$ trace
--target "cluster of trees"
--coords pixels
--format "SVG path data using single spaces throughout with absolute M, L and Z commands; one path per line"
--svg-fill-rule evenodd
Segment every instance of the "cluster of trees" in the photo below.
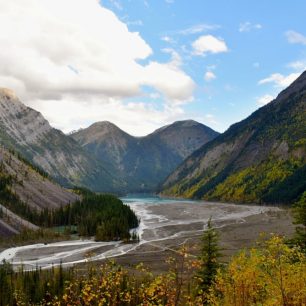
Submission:
M 224 180 L 220 182 L 210 191 L 204 196 L 208 199 L 218 199 L 224 201 L 233 201 L 243 203 L 249 202 L 254 203 L 273 203 L 282 204 L 287 203 L 289 204 L 295 201 L 299 198 L 306 187 L 306 166 L 302 160 L 294 159 L 284 160 L 276 160 L 272 157 L 269 159 L 255 166 L 248 167 L 229 176 Z
M 293 244 L 298 245 L 304 252 L 306 255 L 306 191 L 304 191 L 304 192 L 300 198 L 296 203 L 294 206 L 294 210 L 295 224 L 297 224 L 295 237 L 293 239 Z
M 135 214 L 128 205 L 123 204 L 121 200 L 112 195 L 106 194 L 100 194 L 88 193 L 83 195 L 83 199 L 58 209 L 53 210 L 45 209 L 38 213 L 33 221 L 35 224 L 46 227 L 50 227 L 63 226 L 67 229 L 76 228 L 79 235 L 84 236 L 96 236 L 97 240 L 109 241 L 122 239 L 123 240 L 127 240 L 131 239 L 130 230 L 139 226 L 139 220 Z
M 106 194 L 96 194 L 86 189 L 76 188 L 75 191 L 82 195 L 82 199 L 66 206 L 55 209 L 44 209 L 39 211 L 30 207 L 25 203 L 19 200 L 19 198 L 12 192 L 11 187 L 13 180 L 13 176 L 3 173 L 0 163 L 0 199 L 2 204 L 15 213 L 34 224 L 42 227 L 49 228 L 59 226 L 63 226 L 68 230 L 76 227 L 78 234 L 82 236 L 96 236 L 96 240 L 106 240 L 106 241 L 123 239 L 122 240 L 139 239 L 134 235 L 129 234 L 131 229 L 138 227 L 139 221 L 134 212 L 118 198 L 112 195 Z
M 75 277 L 73 269 L 63 269 L 62 264 L 57 268 L 53 268 L 49 270 L 42 270 L 38 268 L 33 271 L 25 271 L 22 269 L 18 271 L 14 271 L 12 265 L 4 261 L 0 266 L 0 306 L 13 305 L 53 305 L 52 302 L 56 296 L 62 296 L 68 281 L 72 281 Z

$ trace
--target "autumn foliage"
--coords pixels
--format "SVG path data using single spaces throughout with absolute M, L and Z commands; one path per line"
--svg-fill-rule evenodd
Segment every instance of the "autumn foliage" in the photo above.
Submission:
M 72 279 L 64 284 L 62 294 L 56 296 L 46 292 L 47 299 L 42 299 L 40 303 L 32 303 L 21 294 L 15 291 L 15 305 L 108 305 L 116 306 L 123 305 L 182 305 L 193 306 L 202 305 L 239 306 L 258 305 L 277 306 L 306 305 L 306 260 L 305 255 L 299 248 L 287 246 L 282 238 L 275 236 L 268 240 L 260 242 L 252 249 L 242 251 L 231 259 L 228 265 L 219 268 L 213 282 L 205 296 L 199 288 L 196 276 L 201 268 L 201 261 L 188 254 L 187 249 L 182 248 L 174 258 L 169 259 L 169 271 L 159 275 L 154 275 L 141 264 L 131 272 L 112 262 L 105 264 L 98 268 L 93 264 L 89 264 L 85 272 L 76 274 Z

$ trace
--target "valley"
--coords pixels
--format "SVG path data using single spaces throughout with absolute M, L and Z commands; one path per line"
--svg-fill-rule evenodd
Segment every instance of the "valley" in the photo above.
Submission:
M 306 306 L 306 27 L 305 20 L 306 2 L 260 1 L 96 0 L 0 0 L 0 306 L 234 306 Z
M 11 263 L 17 271 L 22 265 L 24 269 L 34 270 L 37 266 L 44 269 L 54 267 L 61 264 L 66 267 L 91 261 L 96 262 L 113 259 L 127 267 L 132 267 L 142 262 L 148 265 L 156 272 L 164 272 L 168 268 L 164 261 L 170 256 L 175 255 L 181 245 L 186 244 L 189 252 L 195 256 L 199 251 L 197 246 L 209 219 L 211 217 L 214 225 L 221 233 L 221 245 L 223 249 L 223 260 L 228 261 L 233 254 L 242 247 L 251 247 L 258 238 L 260 233 L 265 232 L 269 235 L 272 233 L 290 236 L 294 233 L 294 227 L 289 213 L 282 208 L 218 203 L 180 200 L 146 196 L 132 196 L 121 199 L 124 203 L 129 205 L 140 219 L 140 224 L 137 230 L 140 238 L 139 242 L 127 244 L 120 241 L 106 242 L 96 242 L 92 240 L 75 240 L 44 244 L 36 244 L 7 249 L 0 254 L 0 260 L 4 259 Z

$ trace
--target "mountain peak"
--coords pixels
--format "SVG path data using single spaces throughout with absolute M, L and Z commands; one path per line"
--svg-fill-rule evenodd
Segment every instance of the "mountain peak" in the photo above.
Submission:
M 6 88 L 1 88 L 0 86 L 0 95 L 2 98 L 6 98 L 8 100 L 18 100 L 18 98 L 14 91 L 10 89 Z
M 306 91 L 305 87 L 306 85 L 306 71 L 304 71 L 296 80 L 279 94 L 277 98 L 279 100 L 283 100 L 287 99 L 290 95 L 294 93 L 295 94 L 299 92 L 301 92 L 301 93 Z
M 89 127 L 90 129 L 94 128 L 99 129 L 104 128 L 102 129 L 116 130 L 120 130 L 120 128 L 113 123 L 109 121 L 99 121 L 94 123 L 90 126 Z
M 175 124 L 180 125 L 186 127 L 191 126 L 200 125 L 202 124 L 196 121 L 191 119 L 186 119 L 188 120 L 184 120 L 176 121 L 172 124 L 175 125 Z

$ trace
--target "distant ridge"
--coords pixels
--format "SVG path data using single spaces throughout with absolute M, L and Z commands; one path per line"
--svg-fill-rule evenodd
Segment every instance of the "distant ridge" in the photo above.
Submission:
M 98 122 L 85 129 L 81 129 L 69 135 L 51 127 L 47 120 L 38 112 L 24 105 L 18 98 L 14 92 L 8 89 L 0 88 L 0 143 L 8 148 L 12 148 L 34 164 L 39 166 L 52 176 L 56 181 L 65 186 L 84 186 L 95 191 L 115 193 L 138 192 L 154 192 L 159 184 L 189 155 L 195 150 L 218 135 L 215 131 L 201 124 L 191 120 L 179 121 L 158 130 L 145 137 L 134 137 L 125 132 L 109 121 Z
M 125 132 L 112 123 L 107 121 L 97 122 L 88 127 L 70 135 L 76 141 L 90 152 L 94 157 L 105 165 L 109 171 L 124 180 L 124 184 L 123 189 L 129 192 L 143 192 L 154 191 L 164 178 L 189 155 L 195 150 L 218 135 L 218 133 L 202 124 L 192 120 L 186 120 L 184 121 L 178 121 L 166 126 L 160 128 L 148 135 L 143 137 L 134 137 Z

